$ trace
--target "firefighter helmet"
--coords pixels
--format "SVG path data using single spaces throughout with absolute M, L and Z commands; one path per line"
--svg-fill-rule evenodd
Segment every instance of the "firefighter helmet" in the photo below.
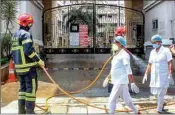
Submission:
M 19 25 L 23 26 L 24 27 L 25 27 L 30 26 L 28 27 L 32 26 L 33 22 L 34 23 L 33 17 L 31 15 L 27 14 L 22 14 L 18 17 L 18 21 L 17 19 Z
M 122 35 L 126 33 L 126 28 L 124 27 L 119 26 L 119 28 L 118 26 L 115 30 L 115 35 L 118 36 L 124 36 Z

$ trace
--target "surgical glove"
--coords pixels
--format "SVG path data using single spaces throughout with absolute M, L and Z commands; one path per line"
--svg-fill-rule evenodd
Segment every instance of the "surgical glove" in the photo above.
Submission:
M 45 66 L 44 60 L 43 62 L 41 59 L 37 62 L 39 64 L 41 68 L 44 68 Z
M 145 74 L 143 80 L 142 79 L 142 84 L 146 83 L 144 82 L 147 81 L 147 74 Z
M 174 81 L 172 75 L 173 74 L 169 74 L 168 78 L 169 82 L 170 85 L 174 85 Z
M 103 87 L 107 87 L 109 79 L 108 78 L 107 76 L 103 83 Z
M 132 92 L 139 93 L 139 88 L 134 84 L 136 83 L 131 83 L 131 88 Z

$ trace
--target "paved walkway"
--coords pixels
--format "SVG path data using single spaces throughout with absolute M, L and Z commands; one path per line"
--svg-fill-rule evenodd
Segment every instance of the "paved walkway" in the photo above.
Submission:
M 85 114 L 94 113 L 101 113 L 106 114 L 107 112 L 107 111 L 95 108 L 81 104 L 74 100 L 70 98 L 66 97 L 55 97 L 51 99 L 50 99 L 48 103 L 49 103 L 49 113 L 87 113 Z M 108 97 L 95 97 L 91 98 L 83 97 L 77 97 L 77 99 L 80 99 L 92 105 L 98 106 L 99 107 L 106 108 L 107 106 Z M 152 95 L 151 97 L 142 99 L 133 98 L 133 101 L 134 103 L 138 108 L 156 106 L 156 102 L 154 97 Z M 1 113 L 17 113 L 18 106 L 17 105 L 17 100 L 16 100 L 6 106 L 1 108 Z M 175 113 L 175 101 L 173 103 L 173 101 L 175 98 L 175 97 L 171 96 L 166 96 L 166 99 L 170 105 L 166 106 L 165 109 L 169 109 L 169 112 Z M 123 102 L 121 99 L 120 103 L 117 104 L 117 110 L 122 110 L 129 109 Z M 45 104 L 45 98 L 38 98 L 36 101 L 37 105 L 42 106 L 46 105 Z M 148 109 L 150 110 L 142 111 L 142 113 L 152 114 L 150 113 L 156 113 L 155 109 Z M 35 112 L 38 113 L 43 113 L 43 111 L 36 107 Z M 131 112 L 124 112 L 128 114 L 133 113 Z

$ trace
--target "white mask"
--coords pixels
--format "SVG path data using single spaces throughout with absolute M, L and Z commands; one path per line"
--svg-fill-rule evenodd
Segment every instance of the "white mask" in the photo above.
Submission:
M 113 51 L 117 51 L 118 50 L 118 46 L 116 44 L 112 44 L 112 49 Z

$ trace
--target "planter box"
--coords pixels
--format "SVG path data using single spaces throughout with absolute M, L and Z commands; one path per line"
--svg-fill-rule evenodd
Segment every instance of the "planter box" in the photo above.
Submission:
M 8 80 L 9 70 L 9 64 L 5 64 L 3 65 L 2 65 L 0 69 L 1 69 L 1 82 L 4 82 Z

